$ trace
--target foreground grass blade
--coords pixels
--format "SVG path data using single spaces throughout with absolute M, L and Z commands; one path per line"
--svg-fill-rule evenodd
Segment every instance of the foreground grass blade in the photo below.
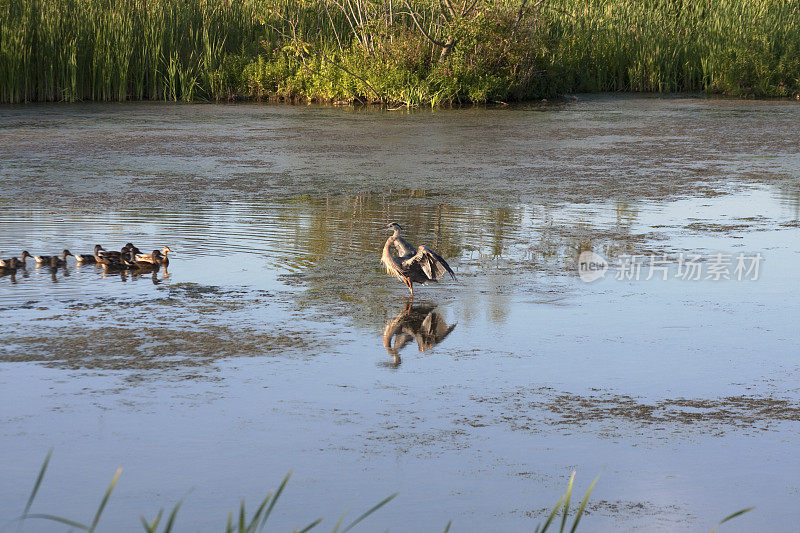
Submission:
M 320 518 L 311 523 L 300 530 L 296 530 L 296 533 L 306 533 L 313 528 L 320 524 L 323 520 L 324 519 Z
M 32 518 L 39 518 L 62 524 L 74 529 L 94 533 L 122 472 L 122 468 L 117 469 L 103 497 L 90 525 L 86 525 L 76 521 L 52 514 L 38 513 L 31 514 L 30 509 L 42 483 L 52 454 L 52 449 L 47 455 L 37 477 L 20 521 Z M 232 509 L 229 513 L 225 531 L 232 533 L 254 533 L 263 529 L 267 520 L 293 473 L 289 472 L 282 481 L 274 493 L 270 492 L 261 503 L 248 523 L 245 502 L 240 502 L 238 522 Z M 572 472 L 565 492 L 559 499 L 549 515 L 545 523 L 534 528 L 536 533 L 545 533 L 553 523 L 558 515 L 562 515 L 559 533 L 564 533 L 566 530 L 576 472 Z M 589 498 L 599 479 L 599 475 L 593 481 L 587 490 L 576 510 L 574 520 L 568 533 L 575 533 L 586 510 Z M 362 514 L 340 532 L 347 533 L 367 518 L 396 497 L 396 493 L 387 497 Z M 158 528 L 164 516 L 163 507 L 150 523 L 143 515 L 139 517 L 146 533 L 158 533 Z M 173 508 L 163 528 L 163 533 L 171 533 L 175 522 L 176 516 L 183 502 L 181 499 Z M 749 507 L 731 514 L 722 519 L 710 532 L 715 533 L 719 526 L 754 509 Z M 306 533 L 321 523 L 323 519 L 319 518 L 301 529 L 296 529 L 294 533 Z M 341 515 L 332 532 L 338 533 L 347 513 Z M 452 522 L 448 522 L 443 533 L 450 533 Z
M 164 533 L 171 533 L 177 514 L 184 500 L 179 500 L 172 510 L 165 526 Z
M 163 514 L 163 509 L 160 509 L 152 524 L 149 523 L 143 515 L 140 515 L 140 519 L 144 528 L 147 533 L 155 533 L 157 530 L 157 528 Z
M 724 523 L 732 519 L 742 515 L 754 509 L 754 507 L 750 507 L 743 509 L 733 513 L 730 515 L 722 519 L 711 531 L 711 533 L 715 533 L 718 527 Z
M 585 510 L 590 495 L 599 479 L 598 475 L 593 481 L 583 498 L 579 506 L 574 523 L 569 533 L 575 533 L 579 522 Z
M 560 532 L 563 533 L 565 529 L 571 498 L 571 494 L 573 486 L 576 473 L 574 470 L 570 478 L 568 485 L 567 491 L 565 495 L 564 503 L 562 520 L 561 525 Z
M 573 486 L 576 473 L 574 471 L 570 478 L 566 492 L 561 497 L 553 508 L 544 524 L 540 525 L 535 528 L 535 533 L 543 533 L 547 531 L 552 524 L 556 516 L 560 513 L 562 514 L 561 525 L 559 531 L 562 533 L 566 532 L 567 521 L 570 505 Z M 599 475 L 592 483 L 582 499 L 577 510 L 575 518 L 569 531 L 573 533 L 577 530 L 578 525 L 583 515 L 590 496 L 599 478 Z
M 339 530 L 342 524 L 347 513 L 347 511 L 343 512 L 343 513 L 331 532 L 334 533 L 338 533 Z
M 548 530 L 548 529 L 555 517 L 558 513 L 566 496 L 562 495 L 554 507 L 545 523 L 541 526 L 537 526 L 534 533 L 543 533 Z
M 162 519 L 164 510 L 160 509 L 152 523 L 148 523 L 144 516 L 140 516 L 140 519 L 144 528 L 147 533 L 157 533 L 157 529 Z M 174 525 L 174 522 L 178 511 L 183 502 L 181 499 L 174 507 L 171 512 L 163 529 L 163 533 L 170 533 Z
M 90 527 L 87 531 L 90 533 L 93 533 L 95 530 L 105 507 L 109 499 L 122 472 L 122 468 L 118 468 L 113 477 L 111 482 L 102 499 L 99 507 L 96 513 L 93 521 Z
M 359 523 L 373 513 L 388 503 L 398 495 L 398 493 L 394 493 L 383 500 L 370 509 L 360 516 L 345 528 L 342 533 L 349 531 Z
M 48 452 L 37 477 L 30 495 L 28 499 L 22 515 L 23 520 L 27 516 L 42 482 L 53 452 L 52 447 L 49 452 Z
M 25 518 L 39 518 L 61 523 L 72 527 L 86 531 L 89 531 L 89 526 L 84 525 L 72 520 L 57 516 L 49 514 L 30 514 Z
M 271 501 L 269 505 L 266 509 L 262 518 L 259 525 L 258 530 L 262 530 L 264 527 L 278 499 L 282 493 L 292 474 L 291 470 L 287 474 L 272 497 Z
M 122 468 L 118 468 L 114 475 L 110 484 L 103 497 L 94 517 L 92 524 L 88 526 L 66 518 L 50 514 L 27 514 L 22 518 L 39 518 L 57 522 L 92 533 L 94 532 L 106 505 L 122 472 Z M 40 476 L 37 480 L 36 491 L 37 489 L 46 468 L 47 461 L 40 472 Z M 32 497 L 28 502 L 32 504 Z M 35 496 L 35 492 L 31 496 Z

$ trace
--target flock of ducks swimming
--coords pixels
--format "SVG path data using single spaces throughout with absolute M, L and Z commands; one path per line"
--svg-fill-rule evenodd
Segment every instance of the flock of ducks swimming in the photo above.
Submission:
M 73 256 L 78 264 L 97 264 L 105 270 L 153 270 L 169 264 L 168 254 L 174 251 L 165 245 L 161 250 L 154 250 L 149 254 L 142 253 L 140 249 L 131 243 L 127 243 L 120 251 L 112 250 L 107 250 L 101 245 L 95 245 L 93 254 L 73 254 L 65 248 L 61 255 L 43 255 L 33 256 L 27 250 L 23 251 L 19 258 L 0 259 L 0 271 L 7 273 L 26 268 L 26 262 L 27 258 L 33 258 L 38 266 L 48 266 L 54 269 L 67 266 L 67 257 Z

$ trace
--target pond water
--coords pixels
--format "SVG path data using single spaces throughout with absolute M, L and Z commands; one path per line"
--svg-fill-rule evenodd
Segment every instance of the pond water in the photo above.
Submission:
M 21 253 L 90 252 L 95 243 L 117 249 L 129 240 L 147 252 L 168 244 L 174 251 L 168 268 L 152 273 L 105 273 L 92 265 L 22 269 L 0 276 L 0 385 L 2 392 L 0 517 L 11 520 L 22 512 L 41 463 L 52 447 L 54 456 L 32 510 L 89 522 L 117 466 L 124 470 L 100 524 L 109 531 L 137 531 L 140 513 L 150 517 L 184 499 L 177 524 L 180 531 L 218 531 L 243 497 L 252 509 L 290 470 L 294 473 L 270 520 L 276 530 L 289 530 L 323 516 L 329 530 L 346 508 L 351 519 L 395 491 L 399 496 L 364 522 L 362 530 L 439 531 L 452 519 L 454 531 L 532 530 L 561 495 L 573 470 L 580 495 L 599 476 L 583 525 L 587 531 L 705 531 L 732 512 L 753 505 L 757 509 L 723 526 L 725 531 L 791 530 L 800 518 L 800 389 L 798 264 L 800 260 L 800 107 L 796 103 L 600 96 L 550 105 L 413 112 L 262 105 L 49 105 L 0 108 L 0 249 L 3 257 Z M 381 272 L 378 260 L 389 221 L 399 221 L 412 244 L 426 244 L 446 257 L 459 279 L 417 288 L 412 303 L 403 284 Z M 29 520 L 27 531 L 62 531 L 57 524 Z M 579 269 L 588 256 L 600 270 Z

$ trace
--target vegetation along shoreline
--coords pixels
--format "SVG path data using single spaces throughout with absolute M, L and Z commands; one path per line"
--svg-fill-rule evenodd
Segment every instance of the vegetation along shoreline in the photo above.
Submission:
M 740 97 L 799 97 L 800 85 L 800 0 L 750 2 L 746 0 L 586 0 L 310 0 L 298 3 L 285 0 L 161 0 L 0 0 L 0 103 L 48 101 L 115 101 L 138 100 L 198 101 L 256 100 L 338 103 L 377 103 L 390 106 L 430 106 L 537 100 L 577 92 L 702 92 Z

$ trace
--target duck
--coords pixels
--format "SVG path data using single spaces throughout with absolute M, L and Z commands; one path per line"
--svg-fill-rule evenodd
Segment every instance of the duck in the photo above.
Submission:
M 49 265 L 52 269 L 56 269 L 60 267 L 65 267 L 67 264 L 66 257 L 66 253 L 62 258 L 55 256 L 51 256 L 49 261 Z M 71 255 L 73 254 L 68 254 Z
M 15 257 L 5 260 L 0 260 L 0 270 L 9 271 L 15 271 L 22 266 L 24 269 L 24 261 L 20 263 L 20 260 Z
M 167 265 L 169 264 L 169 259 L 167 254 L 171 252 L 173 253 L 175 252 L 165 245 L 161 250 L 155 250 L 150 254 L 137 254 L 136 259 L 139 261 L 150 263 L 152 264 Z
M 124 264 L 123 266 L 121 262 L 109 262 L 107 263 L 101 263 L 101 266 L 104 272 L 117 272 L 125 270 Z
M 113 270 L 112 271 L 135 269 L 140 267 L 135 260 L 135 254 L 133 250 L 129 250 L 126 254 L 122 255 L 117 258 L 100 258 L 98 261 L 102 266 L 105 271 Z
M 26 268 L 26 258 L 30 258 L 32 257 L 30 253 L 26 250 L 23 250 L 23 251 L 19 259 L 21 268 Z
M 51 256 L 34 256 L 34 258 L 38 264 L 51 264 L 51 260 L 54 258 L 58 259 L 62 262 L 59 264 L 66 264 L 66 260 L 67 256 L 74 256 L 68 249 L 63 250 L 61 258 L 57 255 Z
M 137 268 L 142 269 L 150 269 L 157 268 L 160 264 L 159 262 L 162 258 L 162 254 L 157 250 L 153 250 L 153 254 L 142 254 L 134 255 L 133 262 Z
M 11 265 L 12 261 L 16 261 L 16 268 L 26 268 L 25 260 L 29 257 L 33 257 L 27 250 L 23 250 L 19 258 L 13 257 L 10 259 L 0 259 L 0 268 L 5 267 Z
M 134 250 L 136 254 L 141 252 L 136 246 L 131 243 L 127 243 L 120 251 L 110 250 L 101 252 L 100 256 L 114 259 L 114 258 L 118 259 L 128 254 L 130 250 Z
M 113 268 L 122 268 L 121 256 L 107 256 L 100 253 L 100 249 L 95 248 L 94 257 L 96 263 L 102 265 L 105 270 L 106 267 Z
M 135 259 L 136 255 L 134 251 L 135 247 L 128 252 L 127 256 L 123 255 L 121 259 L 122 266 L 127 269 L 132 269 L 139 268 Z
M 26 268 L 26 258 L 32 257 L 28 251 L 24 250 L 19 258 L 20 259 L 15 258 L 7 259 L 0 259 L 0 267 L 4 267 L 11 264 L 12 261 L 16 261 L 17 267 L 15 268 Z
M 79 254 L 73 255 L 78 263 L 96 263 L 96 256 L 98 252 L 105 249 L 101 245 L 97 244 L 94 248 L 94 254 Z

